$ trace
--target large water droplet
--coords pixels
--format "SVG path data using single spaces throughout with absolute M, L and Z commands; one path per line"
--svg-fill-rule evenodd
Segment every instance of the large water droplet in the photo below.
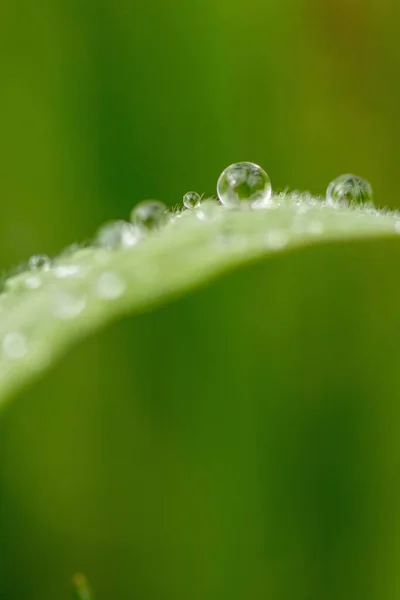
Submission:
M 126 284 L 124 280 L 117 274 L 111 271 L 103 272 L 98 278 L 95 285 L 97 295 L 102 299 L 111 300 L 119 298 L 124 292 L 126 288 Z
M 50 269 L 51 265 L 51 261 L 49 257 L 47 255 L 43 254 L 38 254 L 40 255 L 34 255 L 29 259 L 28 266 L 31 271 L 35 271 L 39 270 L 46 271 Z
M 270 180 L 266 172 L 259 166 L 253 163 L 247 162 L 243 162 L 234 164 L 225 169 L 219 178 L 217 185 L 217 191 L 220 202 L 229 208 L 236 208 L 240 206 L 245 206 L 255 208 L 262 208 L 267 206 L 272 194 L 272 189 Z
M 201 201 L 201 197 L 198 193 L 194 191 L 190 191 L 185 194 L 183 198 L 183 202 L 184 206 L 188 209 L 192 209 L 199 205 L 200 201 Z
M 17 332 L 12 332 L 5 335 L 2 342 L 2 347 L 3 353 L 5 357 L 11 360 L 17 360 L 23 358 L 28 352 L 28 347 L 27 340 L 24 334 Z
M 329 204 L 334 205 L 343 201 L 359 204 L 372 203 L 373 201 L 373 191 L 369 182 L 357 176 L 349 174 L 345 174 L 340 176 L 329 184 L 326 197 Z
M 100 228 L 97 233 L 95 239 L 95 244 L 104 248 L 111 249 L 132 247 L 138 243 L 142 236 L 138 228 L 131 223 L 122 220 L 118 220 L 107 223 Z
M 157 228 L 166 222 L 167 218 L 167 208 L 165 204 L 159 201 L 153 200 L 145 200 L 136 205 L 132 211 L 131 216 L 131 221 L 138 226 L 142 228 L 149 229 Z

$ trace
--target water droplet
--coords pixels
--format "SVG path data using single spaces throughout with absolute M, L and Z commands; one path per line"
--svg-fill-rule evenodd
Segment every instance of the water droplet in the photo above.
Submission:
M 349 174 L 342 175 L 330 183 L 328 187 L 326 199 L 330 205 L 334 205 L 343 201 L 351 203 L 362 204 L 373 202 L 373 193 L 372 188 L 369 182 L 357 176 Z
M 101 298 L 107 300 L 111 300 L 116 299 L 121 296 L 124 292 L 126 288 L 126 284 L 124 280 L 117 274 L 113 272 L 109 271 L 110 272 L 103 272 L 98 278 L 95 285 L 97 295 Z
M 51 261 L 49 257 L 48 256 L 44 254 L 39 254 L 41 255 L 34 255 L 29 259 L 28 266 L 31 271 L 35 271 L 39 270 L 46 271 L 50 269 L 51 265 Z
M 217 185 L 217 191 L 220 202 L 229 208 L 236 208 L 240 206 L 245 206 L 255 208 L 262 208 L 267 206 L 272 194 L 272 189 L 270 180 L 266 172 L 259 166 L 253 163 L 247 162 L 243 162 L 234 164 L 225 169 L 219 178 Z
M 192 209 L 199 205 L 199 204 L 201 200 L 201 196 L 196 192 L 192 191 L 186 193 L 183 198 L 183 202 L 184 206 L 188 209 Z
M 3 353 L 5 357 L 11 360 L 17 360 L 25 357 L 28 352 L 28 347 L 27 340 L 24 334 L 17 332 L 12 332 L 5 335 L 2 342 L 2 347 Z
M 272 230 L 267 233 L 266 238 L 266 244 L 270 250 L 280 250 L 287 246 L 288 242 L 289 242 L 288 237 L 285 231 L 281 230 Z
M 25 286 L 29 289 L 38 289 L 42 284 L 42 280 L 36 275 L 30 275 L 25 278 Z
M 168 217 L 167 208 L 165 204 L 159 201 L 153 200 L 145 200 L 134 207 L 131 214 L 131 221 L 138 226 L 145 229 L 153 229 L 158 227 L 165 223 Z
M 142 236 L 140 230 L 131 223 L 121 220 L 112 221 L 102 226 L 97 232 L 94 243 L 99 246 L 109 249 L 125 248 L 134 246 L 139 242 Z
M 196 208 L 196 216 L 199 220 L 204 221 L 213 221 L 217 219 L 220 215 L 220 206 L 218 202 L 212 199 L 208 199 L 201 202 Z
M 54 316 L 62 320 L 71 320 L 79 316 L 85 308 L 86 304 L 86 296 L 76 296 L 66 292 L 60 292 L 55 295 L 53 299 L 53 312 Z
M 54 274 L 57 278 L 62 279 L 75 276 L 79 274 L 81 269 L 80 265 L 74 264 L 65 264 L 63 265 L 62 264 L 54 266 L 53 271 Z

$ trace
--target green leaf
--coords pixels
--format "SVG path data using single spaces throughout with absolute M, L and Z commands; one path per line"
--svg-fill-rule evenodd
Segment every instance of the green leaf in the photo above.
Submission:
M 293 194 L 279 199 L 267 209 L 248 211 L 230 211 L 210 200 L 202 204 L 198 209 L 177 215 L 162 229 L 152 233 L 135 247 L 110 250 L 96 246 L 67 252 L 56 259 L 49 270 L 27 271 L 8 279 L 0 299 L 0 337 L 2 345 L 0 359 L 0 405 L 4 404 L 7 399 L 55 362 L 71 345 L 119 317 L 148 309 L 206 283 L 222 273 L 273 254 L 291 251 L 305 245 L 318 245 L 324 242 L 397 235 L 399 218 L 395 213 L 380 212 L 370 207 L 365 208 L 340 206 L 332 207 L 313 197 Z

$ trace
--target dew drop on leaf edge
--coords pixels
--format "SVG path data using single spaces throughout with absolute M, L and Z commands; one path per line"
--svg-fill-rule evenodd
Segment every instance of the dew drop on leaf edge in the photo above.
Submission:
M 272 186 L 268 175 L 259 165 L 249 162 L 239 162 L 231 165 L 224 170 L 218 179 L 217 188 L 217 193 L 221 203 L 228 208 L 237 208 L 241 206 L 245 206 L 253 208 L 262 208 L 267 206 L 271 198 L 272 192 Z
M 198 193 L 194 191 L 190 191 L 185 194 L 183 198 L 183 202 L 184 206 L 188 209 L 192 209 L 199 205 L 201 201 L 201 197 Z
M 139 227 L 146 229 L 152 229 L 157 228 L 166 222 L 167 218 L 167 206 L 162 202 L 155 200 L 145 200 L 135 206 L 131 213 L 131 222 Z
M 38 270 L 46 271 L 50 269 L 51 265 L 51 260 L 47 255 L 43 254 L 39 254 L 37 255 L 33 255 L 29 260 L 28 264 L 29 270 L 34 271 L 40 271 Z
M 346 174 L 340 176 L 331 182 L 328 187 L 326 197 L 327 201 L 331 206 L 344 201 L 353 204 L 373 204 L 373 191 L 371 186 L 367 180 L 352 174 Z
M 140 238 L 140 232 L 132 223 L 121 220 L 114 220 L 116 221 L 111 221 L 103 225 L 98 231 L 95 237 L 94 243 L 96 245 L 110 250 L 120 248 L 126 248 L 131 247 L 137 244 Z

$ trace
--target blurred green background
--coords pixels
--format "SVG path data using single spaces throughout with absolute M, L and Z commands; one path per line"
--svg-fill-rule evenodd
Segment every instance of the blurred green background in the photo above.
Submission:
M 384 257 L 400 255 L 397 246 L 381 244 L 379 251 L 347 245 L 338 258 L 332 250 L 246 271 L 152 314 L 124 321 L 76 350 L 43 381 L 12 405 L 0 419 L 0 598 L 40 600 L 68 598 L 70 577 L 75 570 L 86 571 L 100 598 L 154 600 L 270 598 L 274 600 L 304 599 L 397 598 L 399 593 L 395 536 L 399 515 L 389 482 L 397 465 L 396 431 L 386 427 L 399 416 L 395 403 L 397 348 L 386 344 L 385 332 L 400 333 L 395 297 L 385 280 Z M 5 269 L 38 252 L 54 254 L 73 241 L 88 238 L 104 220 L 127 217 L 134 203 L 151 196 L 176 205 L 190 188 L 213 195 L 219 172 L 232 161 L 251 160 L 265 167 L 276 188 L 292 187 L 323 194 L 330 179 L 343 172 L 354 172 L 371 180 L 379 205 L 400 208 L 397 182 L 400 129 L 399 44 L 400 6 L 397 0 L 189 0 L 162 1 L 16 0 L 0 5 L 1 88 L 0 99 L 0 267 Z M 349 335 L 345 349 L 335 320 L 329 322 L 329 301 Z M 258 313 L 274 314 L 274 326 L 259 326 Z M 327 365 L 340 357 L 343 373 L 331 372 Z M 332 268 L 320 291 L 314 277 L 326 277 L 326 264 Z M 376 313 L 392 315 L 377 328 Z M 311 362 L 318 374 L 306 379 Z M 281 357 L 286 355 L 289 374 L 282 368 Z M 250 319 L 246 305 L 259 308 Z M 360 311 L 359 299 L 369 299 Z M 371 369 L 372 356 L 380 368 Z

